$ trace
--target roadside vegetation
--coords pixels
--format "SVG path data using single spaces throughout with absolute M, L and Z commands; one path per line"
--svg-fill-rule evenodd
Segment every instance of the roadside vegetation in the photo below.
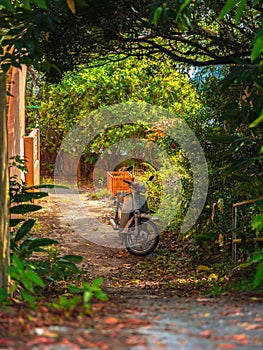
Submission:
M 43 83 L 36 97 L 31 89 L 28 95 L 28 104 L 40 108 L 28 110 L 29 126 L 41 125 L 42 135 L 41 142 L 42 158 L 47 160 L 43 166 L 46 176 L 52 176 L 55 159 L 64 136 L 76 122 L 98 108 L 125 102 L 145 102 L 162 106 L 181 118 L 188 124 L 197 136 L 204 150 L 209 170 L 209 186 L 208 197 L 202 213 L 196 225 L 185 235 L 180 234 L 180 226 L 191 200 L 192 182 L 192 171 L 184 151 L 160 130 L 142 128 L 141 126 L 128 125 L 105 132 L 86 148 L 81 163 L 80 183 L 91 185 L 92 172 L 102 150 L 128 137 L 140 136 L 161 145 L 173 160 L 183 186 L 180 209 L 163 235 L 166 243 L 166 250 L 158 252 L 164 261 L 172 260 L 176 269 L 176 261 L 182 263 L 181 257 L 187 252 L 187 265 L 190 259 L 200 275 L 206 276 L 215 294 L 225 289 L 224 285 L 230 283 L 232 287 L 225 287 L 229 292 L 232 288 L 253 290 L 253 280 L 255 273 L 254 264 L 249 268 L 243 264 L 261 261 L 261 243 L 238 244 L 237 267 L 232 260 L 232 235 L 233 229 L 232 204 L 262 196 L 262 158 L 260 154 L 262 128 L 249 128 L 256 112 L 252 105 L 251 99 L 256 99 L 256 109 L 259 102 L 258 92 L 250 76 L 244 77 L 240 72 L 229 67 L 202 70 L 191 78 L 187 74 L 175 69 L 170 60 L 164 61 L 156 67 L 156 60 L 130 58 L 123 61 L 92 68 L 79 67 L 74 71 L 66 73 L 60 83 L 56 84 Z M 247 234 L 257 237 L 261 230 L 259 221 L 262 200 L 240 207 L 236 235 L 246 241 Z M 160 179 L 149 184 L 149 202 L 153 210 L 158 209 L 158 199 L 163 191 Z M 142 180 L 153 174 L 153 170 L 149 165 L 129 160 L 126 165 L 133 164 L 139 178 L 144 173 Z M 161 271 L 159 260 L 154 258 L 145 264 L 145 269 L 152 265 L 151 271 Z M 243 271 L 250 271 L 247 283 L 240 281 Z M 248 86 L 251 91 L 248 99 L 243 95 L 244 85 Z M 258 287 L 262 279 L 259 271 L 254 282 L 254 287 Z M 171 247 L 181 242 L 183 249 L 178 251 Z M 57 127 L 49 128 L 52 123 Z M 167 172 L 167 178 L 173 175 Z M 143 268 L 144 264 L 135 267 Z M 255 74 L 261 73 L 255 70 Z
M 163 242 L 153 256 L 137 263 L 125 273 L 126 283 L 139 273 L 147 279 L 160 279 L 165 272 L 164 288 L 172 289 L 179 285 L 185 288 L 192 283 L 201 291 L 213 295 L 236 292 L 260 294 L 263 284 L 263 252 L 261 239 L 263 230 L 262 193 L 263 164 L 262 159 L 263 82 L 262 69 L 262 10 L 260 1 L 239 1 L 229 0 L 224 2 L 180 1 L 126 1 L 122 8 L 119 1 L 91 1 L 83 7 L 83 1 L 0 1 L 1 44 L 0 61 L 2 74 L 12 67 L 28 66 L 27 107 L 27 128 L 40 127 L 42 170 L 45 177 L 52 177 L 57 154 L 64 137 L 75 123 L 96 110 L 121 103 L 140 102 L 163 107 L 185 121 L 200 141 L 206 157 L 209 173 L 209 190 L 204 209 L 195 225 L 184 235 L 180 234 L 180 228 L 191 199 L 193 180 L 192 170 L 184 151 L 160 129 L 128 124 L 104 131 L 88 145 L 81 159 L 79 181 L 89 186 L 93 169 L 102 151 L 119 141 L 134 137 L 150 140 L 161 146 L 174 161 L 182 184 L 182 194 L 180 209 L 163 234 Z M 48 237 L 34 236 L 35 221 L 32 213 L 42 209 L 31 201 L 47 196 L 44 192 L 33 192 L 14 178 L 10 178 L 8 212 L 12 215 L 9 225 L 11 239 L 3 239 L 1 247 L 10 247 L 10 258 L 1 252 L 1 263 L 9 263 L 8 276 L 11 280 L 9 290 L 4 284 L 0 291 L 1 303 L 26 302 L 32 309 L 48 290 L 64 292 L 48 306 L 69 314 L 80 305 L 83 314 L 91 314 L 91 299 L 107 300 L 100 276 L 89 282 L 83 281 L 82 256 L 64 255 L 56 248 L 58 242 Z M 154 181 L 149 189 L 149 203 L 155 211 L 162 188 L 160 181 Z M 234 229 L 240 241 L 237 246 L 237 266 L 232 261 L 232 236 Z M 239 207 L 236 229 L 233 225 L 233 204 L 247 201 L 246 205 Z M 139 161 L 133 165 L 137 171 L 153 172 Z M 13 165 L 24 169 L 25 164 L 16 158 Z M 0 188 L 5 192 L 9 184 L 2 183 Z M 207 67 L 197 70 L 190 75 L 192 67 Z M 70 153 L 70 149 L 62 150 Z

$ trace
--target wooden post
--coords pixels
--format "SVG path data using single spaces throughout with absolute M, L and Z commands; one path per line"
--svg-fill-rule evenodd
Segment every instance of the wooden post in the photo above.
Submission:
M 29 135 L 24 137 L 24 151 L 26 159 L 26 165 L 28 169 L 28 171 L 25 176 L 26 184 L 27 186 L 31 186 L 40 185 L 40 133 L 39 129 L 33 129 Z
M 8 152 L 7 131 L 6 108 L 7 99 L 6 92 L 6 79 L 5 74 L 0 74 L 0 288 L 8 289 L 8 281 L 9 249 L 9 231 L 8 198 L 9 184 L 8 175 Z

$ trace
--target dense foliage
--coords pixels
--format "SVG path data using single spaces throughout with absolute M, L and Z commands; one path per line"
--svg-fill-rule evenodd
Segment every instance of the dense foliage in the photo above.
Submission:
M 63 138 L 76 122 L 87 116 L 93 111 L 99 108 L 124 102 L 144 102 L 168 108 L 172 112 L 186 120 L 190 125 L 194 125 L 200 130 L 201 126 L 200 121 L 197 117 L 197 112 L 200 107 L 200 102 L 195 90 L 192 85 L 188 83 L 187 75 L 182 75 L 174 69 L 172 62 L 168 60 L 161 62 L 155 60 L 145 59 L 139 60 L 131 58 L 124 61 L 112 63 L 102 66 L 89 69 L 81 67 L 65 75 L 59 84 L 45 85 L 41 98 L 39 109 L 31 109 L 29 127 L 41 125 L 41 148 L 43 159 L 53 154 L 53 164 Z M 85 160 L 91 163 L 97 159 L 99 150 L 109 147 L 122 137 L 135 134 L 134 126 L 126 125 L 124 130 L 120 130 L 120 134 L 108 131 L 108 135 L 103 138 L 99 138 L 93 142 L 93 152 Z M 27 103 L 39 103 L 34 98 Z
M 49 70 L 49 80 L 59 79 L 62 73 L 79 64 L 88 63 L 92 65 L 95 57 L 102 61 L 115 60 L 117 55 L 135 56 L 139 57 L 153 55 L 157 52 L 172 59 L 177 62 L 199 66 L 208 66 L 222 64 L 236 63 L 241 59 L 249 63 L 249 58 L 252 52 L 251 44 L 255 38 L 255 49 L 253 53 L 254 59 L 260 52 L 260 46 L 262 42 L 261 20 L 262 12 L 262 1 L 242 1 L 236 10 L 235 6 L 239 1 L 229 0 L 230 5 L 221 13 L 225 1 L 190 1 L 186 0 L 158 1 L 146 0 L 142 1 L 132 0 L 121 1 L 115 0 L 88 0 L 54 1 L 48 0 L 30 1 L 26 0 L 13 2 L 6 0 L 0 2 L 2 9 L 2 15 L 0 19 L 2 40 L 2 47 L 15 48 L 12 56 L 9 52 L 0 59 L 6 69 L 9 64 L 16 65 L 20 62 L 29 65 L 33 63 L 35 67 Z M 231 15 L 223 16 L 232 10 Z
M 207 157 L 210 174 L 210 189 L 206 207 L 193 232 L 197 242 L 218 242 L 217 248 L 221 245 L 227 247 L 231 233 L 231 209 L 232 203 L 260 196 L 262 187 L 262 161 L 260 155 L 262 128 L 250 129 L 249 125 L 260 111 L 262 104 L 261 93 L 258 89 L 261 72 L 254 67 L 245 75 L 241 75 L 239 68 L 228 68 L 197 74 L 193 82 L 189 84 L 189 77 L 176 69 L 170 59 L 158 64 L 156 59 L 140 59 L 131 58 L 126 60 L 88 69 L 82 67 L 65 75 L 59 84 L 45 86 L 39 110 L 31 112 L 31 125 L 41 125 L 43 158 L 50 164 L 54 164 L 55 157 L 62 139 L 74 124 L 93 110 L 117 103 L 132 101 L 146 102 L 167 108 L 184 119 L 196 134 L 201 142 Z M 145 132 L 131 125 L 119 130 L 109 130 L 102 137 L 95 139 L 92 145 L 92 152 L 88 151 L 84 159 L 88 164 L 95 163 L 98 158 L 101 147 L 106 148 L 123 138 L 136 135 L 150 138 L 165 147 L 168 152 L 176 156 L 177 167 L 181 169 L 185 193 L 182 207 L 186 210 L 191 190 L 191 170 L 184 155 L 180 153 L 171 140 L 157 130 Z M 212 211 L 217 207 L 215 220 L 211 220 Z M 85 176 L 93 168 L 85 166 Z M 249 226 L 250 218 L 248 214 L 246 225 Z M 44 157 L 53 153 L 53 159 Z M 200 75 L 204 81 L 197 80 Z M 254 84 L 257 77 L 258 84 Z

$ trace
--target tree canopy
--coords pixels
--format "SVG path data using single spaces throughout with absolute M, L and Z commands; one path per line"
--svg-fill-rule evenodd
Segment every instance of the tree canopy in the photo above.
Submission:
M 228 6 L 222 15 L 222 9 L 226 0 L 192 1 L 172 0 L 168 1 L 136 0 L 64 0 L 18 1 L 0 0 L 2 7 L 0 21 L 3 37 L 2 46 L 13 47 L 16 54 L 14 59 L 7 54 L 1 58 L 2 63 L 18 64 L 17 61 L 29 63 L 32 61 L 37 68 L 45 67 L 52 70 L 50 77 L 59 79 L 62 73 L 81 63 L 92 64 L 94 58 L 100 58 L 101 62 L 115 59 L 118 54 L 137 57 L 153 55 L 157 52 L 170 57 L 177 63 L 188 64 L 196 66 L 206 66 L 235 63 L 241 61 L 250 62 L 253 41 L 261 26 L 263 8 L 262 1 L 242 1 L 243 7 Z M 228 3 L 236 5 L 237 1 L 229 0 Z

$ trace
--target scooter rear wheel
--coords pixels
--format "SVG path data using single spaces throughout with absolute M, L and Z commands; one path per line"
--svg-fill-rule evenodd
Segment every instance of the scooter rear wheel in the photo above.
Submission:
M 127 249 L 132 255 L 139 256 L 145 256 L 151 253 L 157 246 L 159 242 L 159 231 L 157 227 L 153 222 L 146 218 L 140 218 L 140 223 L 138 226 L 138 232 L 136 235 L 134 221 L 131 224 L 126 235 L 125 234 L 124 242 Z

